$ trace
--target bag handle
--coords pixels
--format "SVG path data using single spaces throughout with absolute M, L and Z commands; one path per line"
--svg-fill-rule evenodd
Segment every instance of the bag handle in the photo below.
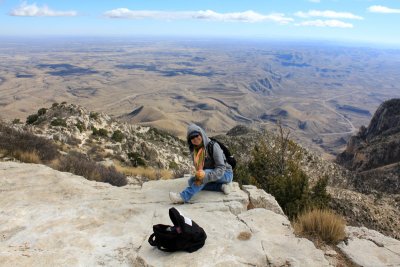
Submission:
M 160 250 L 164 251 L 165 252 L 174 252 L 175 250 L 168 249 L 163 247 L 159 244 L 158 243 L 155 237 L 155 233 L 152 233 L 149 238 L 148 241 L 151 246 L 155 246 Z
M 149 238 L 148 241 L 149 242 L 151 246 L 157 246 L 157 244 L 155 240 L 155 233 L 152 233 Z

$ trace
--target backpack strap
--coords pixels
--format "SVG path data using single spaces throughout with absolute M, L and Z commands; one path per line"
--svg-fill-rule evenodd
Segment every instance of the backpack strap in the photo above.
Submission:
M 227 155 L 225 155 L 225 151 L 223 149 L 221 145 L 216 139 L 212 138 L 210 138 L 210 140 L 207 146 L 207 151 L 211 158 L 213 157 L 213 152 L 214 144 L 217 143 L 220 147 L 222 151 L 225 156 L 224 164 L 225 163 L 227 163 Z
M 207 145 L 207 150 L 208 154 L 212 159 L 213 155 L 213 149 L 215 141 L 212 139 L 210 139 L 209 143 Z

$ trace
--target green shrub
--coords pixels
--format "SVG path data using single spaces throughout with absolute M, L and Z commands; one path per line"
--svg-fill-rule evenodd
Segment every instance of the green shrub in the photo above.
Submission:
M 113 132 L 111 139 L 116 142 L 121 142 L 125 137 L 123 133 L 119 130 L 117 130 Z
M 67 127 L 67 123 L 66 123 L 65 119 L 59 118 L 55 118 L 57 119 L 52 120 L 50 124 L 52 126 L 56 126 Z
M 99 113 L 95 112 L 90 112 L 89 118 L 90 117 L 92 119 L 97 120 L 99 117 Z
M 179 166 L 178 165 L 175 161 L 171 161 L 169 164 L 169 169 L 178 169 Z
M 252 177 L 247 164 L 243 164 L 240 162 L 238 162 L 234 170 L 233 169 L 234 174 L 234 178 L 236 182 L 238 182 L 240 187 L 242 187 L 242 185 L 257 185 L 257 184 L 256 180 Z
M 21 123 L 20 119 L 17 118 L 13 120 L 12 123 L 13 124 L 20 124 Z
M 82 132 L 85 130 L 85 127 L 83 123 L 81 122 L 77 122 L 75 125 L 81 133 Z
M 102 128 L 98 129 L 94 127 L 92 127 L 92 134 L 95 136 L 104 137 L 108 137 L 108 131 L 106 129 Z
M 96 127 L 92 126 L 92 135 L 97 136 L 98 134 L 98 129 Z
M 141 166 L 146 166 L 146 163 L 139 153 L 135 152 L 130 152 L 129 154 L 128 152 L 128 157 L 131 162 L 132 166 L 136 167 Z
M 37 114 L 40 116 L 44 115 L 47 111 L 47 109 L 46 108 L 42 108 L 38 110 Z
M 56 108 L 55 107 L 59 106 L 59 103 L 56 102 L 52 104 L 52 108 Z
M 235 171 L 235 176 L 239 183 L 247 183 L 256 185 L 260 188 L 273 195 L 285 213 L 290 219 L 294 219 L 297 215 L 306 210 L 310 210 L 314 207 L 324 208 L 328 205 L 330 198 L 326 192 L 327 178 L 321 179 L 311 190 L 309 187 L 309 177 L 300 169 L 300 162 L 301 158 L 299 153 L 297 153 L 297 146 L 286 138 L 277 139 L 275 146 L 268 145 L 263 139 L 254 147 L 251 153 L 251 158 L 246 167 L 239 165 Z
M 311 201 L 313 205 L 314 208 L 324 209 L 324 208 L 328 207 L 331 200 L 331 196 L 327 193 L 326 188 L 328 184 L 328 177 L 326 176 L 317 181 L 317 183 L 312 187 L 311 192 Z
M 39 116 L 36 114 L 31 114 L 33 115 L 29 115 L 26 120 L 26 124 L 32 124 L 36 122 L 38 120 Z
M 107 137 L 108 135 L 108 131 L 106 129 L 102 128 L 101 127 L 98 131 L 97 135 L 103 137 Z

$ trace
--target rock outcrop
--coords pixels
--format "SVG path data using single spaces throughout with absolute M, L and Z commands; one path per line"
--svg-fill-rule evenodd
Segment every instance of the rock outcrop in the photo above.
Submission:
M 364 227 L 360 228 L 354 227 L 346 227 L 346 233 L 348 238 L 345 242 L 341 242 L 338 246 L 353 262 L 361 266 L 366 267 L 389 266 L 400 266 L 400 242 L 392 238 L 383 235 L 373 230 L 370 230 Z
M 172 224 L 168 215 L 168 210 L 171 206 L 168 196 L 168 191 L 178 191 L 186 186 L 186 178 L 145 182 L 142 186 L 130 185 L 123 187 L 114 187 L 108 184 L 89 181 L 82 177 L 56 171 L 42 165 L 26 164 L 11 162 L 0 162 L 0 186 L 1 190 L 0 207 L 0 266 L 175 266 L 333 266 L 328 259 L 334 254 L 317 249 L 311 241 L 295 236 L 289 222 L 272 196 L 252 186 L 247 186 L 243 192 L 236 183 L 233 191 L 229 196 L 216 192 L 202 192 L 194 198 L 190 204 L 175 206 L 186 216 L 191 218 L 204 228 L 208 236 L 204 247 L 193 253 L 180 252 L 168 253 L 160 251 L 148 244 L 147 240 L 151 233 L 153 224 Z M 399 241 L 392 239 L 379 239 L 379 250 L 369 246 L 368 250 L 374 257 L 374 266 L 395 266 L 399 261 Z M 343 251 L 356 262 L 365 257 L 351 250 L 353 242 L 342 246 Z M 393 251 L 389 256 L 387 250 L 382 258 L 382 246 Z
M 147 182 L 141 186 L 114 187 L 108 184 L 95 182 L 67 173 L 58 172 L 42 165 L 22 164 L 11 162 L 0 162 L 1 209 L 0 216 L 0 266 L 95 266 L 99 265 L 112 266 L 329 266 L 323 251 L 316 249 L 313 243 L 306 239 L 296 237 L 287 218 L 281 214 L 274 199 L 269 196 L 271 210 L 263 208 L 247 209 L 250 194 L 240 190 L 237 185 L 229 196 L 216 192 L 202 192 L 194 198 L 191 204 L 177 206 L 182 213 L 191 218 L 204 228 L 208 236 L 205 246 L 195 253 L 168 253 L 160 251 L 149 245 L 147 240 L 152 231 L 152 225 L 157 223 L 172 224 L 168 216 L 168 210 L 171 206 L 167 191 L 185 188 L 186 179 L 165 180 Z M 257 192 L 253 199 L 261 199 L 265 196 Z M 244 232 L 248 239 L 239 238 Z M 248 191 L 258 191 L 250 187 Z
M 357 171 L 359 172 L 369 170 L 391 164 L 400 162 L 400 99 L 393 99 L 383 103 L 376 111 L 368 127 L 361 127 L 359 133 L 351 138 L 348 143 L 346 150 L 337 156 L 337 162 L 351 170 Z
M 38 113 L 31 116 L 30 125 L 16 124 L 10 124 L 10 126 L 21 131 L 27 131 L 39 136 L 56 141 L 67 149 L 73 149 L 85 154 L 95 161 L 107 161 L 116 160 L 132 166 L 149 166 L 162 169 L 172 169 L 189 170 L 191 166 L 191 162 L 188 156 L 188 150 L 185 142 L 170 134 L 151 127 L 137 125 L 120 122 L 103 113 L 91 112 L 83 107 L 77 105 L 61 103 L 63 104 L 55 104 L 48 109 L 44 108 L 39 109 Z

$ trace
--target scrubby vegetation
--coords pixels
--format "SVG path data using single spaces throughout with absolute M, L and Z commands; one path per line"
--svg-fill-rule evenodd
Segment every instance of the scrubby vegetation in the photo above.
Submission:
M 314 239 L 321 240 L 329 244 L 336 244 L 345 238 L 345 222 L 343 218 L 328 210 L 315 209 L 311 211 L 306 212 L 298 216 L 293 225 L 296 233 L 300 235 L 309 237 L 310 239 Z
M 108 131 L 106 129 L 102 128 L 98 129 L 94 127 L 92 127 L 92 132 L 93 136 L 106 137 L 108 137 Z
M 38 114 L 31 114 L 33 115 L 29 115 L 26 120 L 26 124 L 32 124 L 36 122 L 38 120 L 39 116 Z
M 125 137 L 123 133 L 119 130 L 115 130 L 117 131 L 114 131 L 111 137 L 112 140 L 116 142 L 121 142 Z
M 56 126 L 67 127 L 67 124 L 65 120 L 61 118 L 56 118 L 52 120 L 50 124 L 52 126 Z
M 163 169 L 159 169 L 148 167 L 135 167 L 123 166 L 119 163 L 115 163 L 116 169 L 120 172 L 124 173 L 125 175 L 132 176 L 139 176 L 148 178 L 149 180 L 168 179 L 172 179 L 174 176 L 172 171 Z
M 89 180 L 94 180 L 96 181 L 109 183 L 116 186 L 123 186 L 127 184 L 126 176 L 116 170 L 114 166 L 106 167 L 95 162 L 89 159 L 86 155 L 76 152 L 71 152 L 66 156 L 62 157 L 60 161 L 55 166 L 58 170 L 63 171 L 74 173 L 74 174 L 83 176 Z
M 0 150 L 4 156 L 9 156 L 17 159 L 23 162 L 30 163 L 41 163 L 49 165 L 61 171 L 66 171 L 83 176 L 88 179 L 103 182 L 109 183 L 116 186 L 122 186 L 127 184 L 126 176 L 124 174 L 120 173 L 113 167 L 105 167 L 88 158 L 83 154 L 75 152 L 71 152 L 65 156 L 61 156 L 58 152 L 58 147 L 53 141 L 37 136 L 28 132 L 21 132 L 0 123 Z
M 145 161 L 138 152 L 131 152 L 127 154 L 129 155 L 128 156 L 130 161 L 132 165 L 132 166 L 137 167 L 142 166 L 146 166 L 146 162 Z
M 47 139 L 40 137 L 34 135 L 28 132 L 21 132 L 4 125 L 5 124 L 0 123 L 0 148 L 4 151 L 5 155 L 13 157 L 25 162 L 32 162 L 39 163 L 36 161 L 43 162 L 48 162 L 55 159 L 58 154 L 57 150 L 57 146 L 51 141 Z
M 235 173 L 236 179 L 242 184 L 253 184 L 274 196 L 285 213 L 291 219 L 297 218 L 296 216 L 305 211 L 316 207 L 320 208 L 324 208 L 328 206 L 330 198 L 326 191 L 327 178 L 322 178 L 311 189 L 309 183 L 309 178 L 300 167 L 300 163 L 302 155 L 299 151 L 298 146 L 293 142 L 289 140 L 289 132 L 285 133 L 280 126 L 280 134 L 274 142 L 269 142 L 265 139 L 259 141 L 252 150 L 250 160 L 245 163 L 239 163 Z

